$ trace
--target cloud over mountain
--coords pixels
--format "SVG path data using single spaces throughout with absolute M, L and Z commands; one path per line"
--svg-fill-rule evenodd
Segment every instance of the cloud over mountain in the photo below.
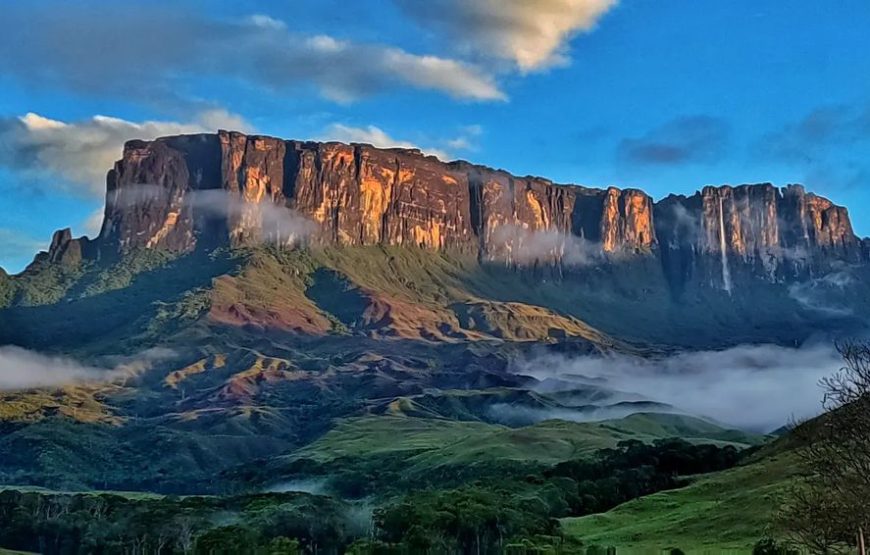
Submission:
M 591 383 L 620 391 L 636 393 L 654 401 L 664 402 L 690 414 L 705 416 L 746 429 L 767 432 L 784 425 L 793 419 L 803 419 L 817 415 L 821 410 L 822 390 L 819 386 L 819 380 L 836 372 L 842 365 L 842 360 L 831 346 L 822 344 L 806 345 L 798 349 L 768 344 L 740 345 L 725 350 L 685 352 L 662 358 L 639 358 L 617 355 L 571 358 L 559 355 L 549 355 L 515 362 L 515 372 L 540 379 L 555 378 L 578 384 Z
M 0 166 L 33 178 L 41 179 L 83 196 L 103 197 L 105 191 L 105 174 L 121 155 L 123 144 L 130 139 L 150 140 L 160 136 L 187 133 L 213 132 L 220 128 L 247 130 L 250 126 L 241 118 L 222 110 L 210 110 L 200 113 L 190 122 L 160 121 L 134 122 L 102 115 L 79 121 L 64 122 L 33 113 L 0 119 Z

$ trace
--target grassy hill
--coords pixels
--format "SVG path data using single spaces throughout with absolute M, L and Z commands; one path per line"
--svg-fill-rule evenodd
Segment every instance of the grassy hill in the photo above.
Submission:
M 263 247 L 237 250 L 221 249 L 178 256 L 159 251 L 130 252 L 118 260 L 89 261 L 70 269 L 39 263 L 23 274 L 0 278 L 0 342 L 42 349 L 99 353 L 111 348 L 131 351 L 161 342 L 180 333 L 205 335 L 220 327 L 313 336 L 352 334 L 388 338 L 447 341 L 505 340 L 510 341 L 553 341 L 576 337 L 600 348 L 637 352 L 651 345 L 710 347 L 749 341 L 793 342 L 809 335 L 818 323 L 809 319 L 783 287 L 761 283 L 732 298 L 719 291 L 700 290 L 685 294 L 676 304 L 660 274 L 639 261 L 568 270 L 546 267 L 519 269 L 482 261 L 461 252 L 438 252 L 412 247 L 328 247 L 286 251 Z
M 624 504 L 606 513 L 561 520 L 565 533 L 586 543 L 617 547 L 620 552 L 653 553 L 671 547 L 678 547 L 689 553 L 749 553 L 756 542 L 770 531 L 773 516 L 791 479 L 800 474 L 795 457 L 787 451 L 760 459 L 756 462 L 711 475 L 698 477 L 687 487 L 646 496 Z
M 462 422 L 440 419 L 427 419 L 392 416 L 361 417 L 342 420 L 324 436 L 313 443 L 293 453 L 290 458 L 308 458 L 322 463 L 344 458 L 366 458 L 388 453 L 401 453 L 406 455 L 411 466 L 422 471 L 436 466 L 468 464 L 489 460 L 504 460 L 550 464 L 586 456 L 600 449 L 616 447 L 618 442 L 631 439 L 648 442 L 658 439 L 677 437 L 700 443 L 733 444 L 742 447 L 759 444 L 765 440 L 762 436 L 722 428 L 701 419 L 680 415 L 651 413 L 634 415 L 621 419 L 598 422 L 570 422 L 562 420 L 549 420 L 528 427 L 514 428 L 476 422 Z
M 75 356 L 87 364 L 112 366 L 118 355 L 137 355 L 156 345 L 171 353 L 168 359 L 150 360 L 122 381 L 0 393 L 0 482 L 39 485 L 60 490 L 108 489 L 224 495 L 307 477 L 335 480 L 335 491 L 353 498 L 398 499 L 418 488 L 451 503 L 454 490 L 462 490 L 486 508 L 494 494 L 509 508 L 531 506 L 523 496 L 548 499 L 543 526 L 534 530 L 549 530 L 546 515 L 586 514 L 560 501 L 566 481 L 545 474 L 564 461 L 587 463 L 593 453 L 631 439 L 646 443 L 677 436 L 695 444 L 746 447 L 766 439 L 684 415 L 644 413 L 598 422 L 583 422 L 582 410 L 534 388 L 530 378 L 512 374 L 510 361 L 532 354 L 586 355 L 609 351 L 643 355 L 685 346 L 715 346 L 744 340 L 787 341 L 808 331 L 781 289 L 753 291 L 734 299 L 714 291 L 689 293 L 676 306 L 657 276 L 641 267 L 602 266 L 566 280 L 555 268 L 516 269 L 487 263 L 461 253 L 378 247 L 281 251 L 265 248 L 174 256 L 134 252 L 118 261 L 93 261 L 74 269 L 34 267 L 24 275 L 0 278 L 0 342 Z M 584 542 L 656 550 L 674 544 L 686 550 L 745 549 L 761 537 L 783 483 L 794 474 L 786 451 L 746 466 L 698 479 L 685 488 L 637 499 L 605 514 L 563 521 L 565 531 Z M 489 490 L 473 491 L 481 481 Z

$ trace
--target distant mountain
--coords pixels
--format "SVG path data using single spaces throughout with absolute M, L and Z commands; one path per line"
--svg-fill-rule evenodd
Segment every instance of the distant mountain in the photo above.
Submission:
M 379 149 L 367 145 L 289 141 L 222 131 L 217 134 L 179 136 L 127 143 L 122 158 L 109 173 L 105 221 L 97 241 L 72 240 L 65 231 L 55 237 L 48 258 L 70 262 L 81 256 L 108 255 L 140 248 L 192 251 L 197 245 L 250 244 L 265 240 L 281 243 L 304 241 L 348 246 L 391 245 L 472 252 L 482 259 L 502 261 L 514 265 L 579 265 L 634 256 L 657 258 L 673 291 L 692 281 L 728 289 L 746 273 L 769 282 L 804 276 L 834 264 L 868 262 L 870 242 L 854 236 L 847 210 L 794 184 L 780 190 L 770 184 L 708 187 L 690 197 L 670 196 L 657 203 L 640 190 L 597 189 L 555 184 L 543 178 L 514 176 L 506 172 L 461 162 L 444 163 L 413 150 Z M 275 206 L 292 208 L 300 219 L 292 223 L 270 209 Z
M 642 191 L 558 185 L 542 178 L 522 177 L 464 162 L 445 163 L 414 150 L 379 149 L 366 145 L 293 141 L 223 132 L 127 142 L 122 158 L 109 173 L 104 224 L 98 237 L 73 239 L 68 229 L 56 232 L 49 247 L 19 277 L 0 276 L 0 305 L 15 308 L 0 325 L 0 341 L 26 344 L 23 334 L 40 335 L 21 307 L 73 303 L 61 310 L 83 315 L 94 303 L 125 316 L 121 324 L 129 325 L 154 305 L 194 291 L 210 323 L 320 336 L 341 327 L 357 333 L 440 340 L 502 339 L 537 340 L 583 337 L 606 347 L 622 343 L 707 347 L 749 341 L 793 343 L 821 330 L 850 330 L 864 325 L 870 301 L 870 240 L 855 237 L 846 209 L 794 185 L 779 189 L 769 184 L 709 187 L 689 197 L 670 196 L 656 203 Z M 127 286 L 146 288 L 120 311 L 108 308 Z M 153 275 L 161 283 L 145 286 L 138 276 Z M 270 244 L 273 256 L 250 255 Z M 86 300 L 110 289 L 114 293 Z
M 71 385 L 62 379 L 0 394 L 0 483 L 220 492 L 228 483 L 221 473 L 294 452 L 331 430 L 336 418 L 406 418 L 523 427 L 552 418 L 576 422 L 677 409 L 651 398 L 611 398 L 593 385 L 568 392 L 514 372 L 513 361 L 547 353 L 569 357 L 617 352 L 630 356 L 663 355 L 682 349 L 713 348 L 744 342 L 797 343 L 818 332 L 847 332 L 863 326 L 870 303 L 868 242 L 854 236 L 846 210 L 795 185 L 779 190 L 770 185 L 707 188 L 689 198 L 672 196 L 656 203 L 642 191 L 573 187 L 460 162 L 444 163 L 415 151 L 333 143 L 310 143 L 224 132 L 129 142 L 109 176 L 105 218 L 99 237 L 74 239 L 68 229 L 55 233 L 50 247 L 19 275 L 0 274 L 0 343 L 72 357 L 90 368 L 112 368 L 104 381 Z M 674 425 L 649 436 L 694 435 Z M 155 447 L 171 454 L 166 460 L 153 457 Z

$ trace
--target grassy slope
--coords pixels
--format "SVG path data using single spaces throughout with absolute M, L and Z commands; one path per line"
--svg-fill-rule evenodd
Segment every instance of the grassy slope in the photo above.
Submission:
M 753 545 L 764 536 L 789 480 L 798 474 L 797 464 L 793 455 L 786 452 L 772 455 L 751 464 L 698 479 L 685 488 L 655 494 L 626 503 L 606 513 L 578 518 L 563 519 L 562 524 L 565 532 L 589 544 L 616 546 L 620 552 L 653 552 L 674 546 L 690 553 L 750 552 Z
M 513 270 L 456 252 L 442 253 L 422 249 L 393 247 L 328 248 L 279 252 L 266 247 L 207 255 L 198 253 L 173 259 L 155 251 L 136 252 L 109 267 L 94 263 L 60 273 L 54 268 L 35 268 L 25 275 L 0 278 L 0 308 L 12 301 L 13 307 L 0 313 L 0 341 L 47 349 L 100 351 L 110 345 L 131 350 L 142 344 L 157 342 L 207 314 L 213 323 L 299 332 L 316 335 L 350 331 L 413 338 L 449 340 L 498 337 L 510 340 L 548 340 L 555 334 L 588 338 L 593 344 L 628 349 L 627 342 L 707 347 L 742 341 L 790 341 L 804 336 L 809 324 L 782 287 L 761 284 L 732 299 L 719 291 L 695 290 L 674 304 L 658 265 L 651 259 L 640 259 L 562 273 L 552 268 Z
M 613 447 L 620 441 L 631 439 L 650 441 L 661 438 L 678 437 L 710 443 L 738 442 L 742 446 L 759 441 L 757 436 L 726 430 L 694 418 L 674 415 L 638 414 L 623 419 L 600 422 L 580 423 L 553 420 L 522 428 L 509 428 L 483 423 L 385 416 L 344 419 L 322 438 L 298 451 L 293 456 L 325 462 L 341 457 L 365 457 L 388 452 L 408 452 L 412 468 L 421 470 L 447 464 L 468 464 L 488 460 L 509 460 L 550 464 L 587 455 L 598 449 Z

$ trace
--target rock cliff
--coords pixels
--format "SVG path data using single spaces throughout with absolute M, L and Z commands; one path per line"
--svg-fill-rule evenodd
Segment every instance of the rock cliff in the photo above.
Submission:
M 261 207 L 269 205 L 290 209 L 315 223 L 317 239 L 347 245 L 410 245 L 432 248 L 479 249 L 481 253 L 495 254 L 504 249 L 495 238 L 500 227 L 514 226 L 529 232 L 557 232 L 599 244 L 604 252 L 650 250 L 656 243 L 652 219 L 653 201 L 639 190 L 600 190 L 554 184 L 541 178 L 519 178 L 504 172 L 462 162 L 445 163 L 410 149 L 378 149 L 367 145 L 289 141 L 222 131 L 216 135 L 196 135 L 127 142 L 123 157 L 109 173 L 106 215 L 99 241 L 104 248 L 122 251 L 138 247 L 188 250 L 204 239 L 203 230 L 220 220 L 226 234 L 222 239 L 237 244 L 264 239 L 270 232 L 264 225 Z M 214 196 L 207 203 L 202 192 L 220 192 L 224 196 L 217 207 Z
M 673 283 L 683 284 L 699 274 L 706 281 L 730 291 L 735 279 L 747 274 L 772 281 L 782 281 L 823 270 L 836 263 L 855 263 L 868 260 L 860 239 L 853 232 L 847 210 L 824 198 L 808 193 L 798 184 L 779 189 L 770 184 L 753 185 L 706 187 L 691 197 L 670 196 L 657 203 L 655 208 L 656 226 L 662 249 L 662 256 Z
M 599 189 L 557 184 L 538 177 L 522 177 L 465 162 L 446 163 L 411 149 L 378 149 L 368 145 L 290 141 L 223 131 L 213 134 L 168 137 L 149 142 L 131 140 L 108 176 L 105 221 L 96 245 L 102 256 L 139 248 L 164 248 L 179 251 L 226 243 L 237 245 L 266 240 L 288 243 L 305 241 L 351 245 L 411 245 L 425 248 L 458 250 L 516 264 L 587 265 L 590 260 L 623 261 L 634 256 L 659 258 L 670 283 L 677 290 L 698 281 L 730 291 L 734 282 L 747 275 L 776 282 L 833 262 L 856 262 L 868 259 L 870 244 L 854 235 L 846 209 L 794 185 L 779 189 L 770 184 L 708 187 L 691 196 L 670 196 L 657 203 L 640 190 Z M 63 235 L 51 252 L 67 252 L 69 238 Z

